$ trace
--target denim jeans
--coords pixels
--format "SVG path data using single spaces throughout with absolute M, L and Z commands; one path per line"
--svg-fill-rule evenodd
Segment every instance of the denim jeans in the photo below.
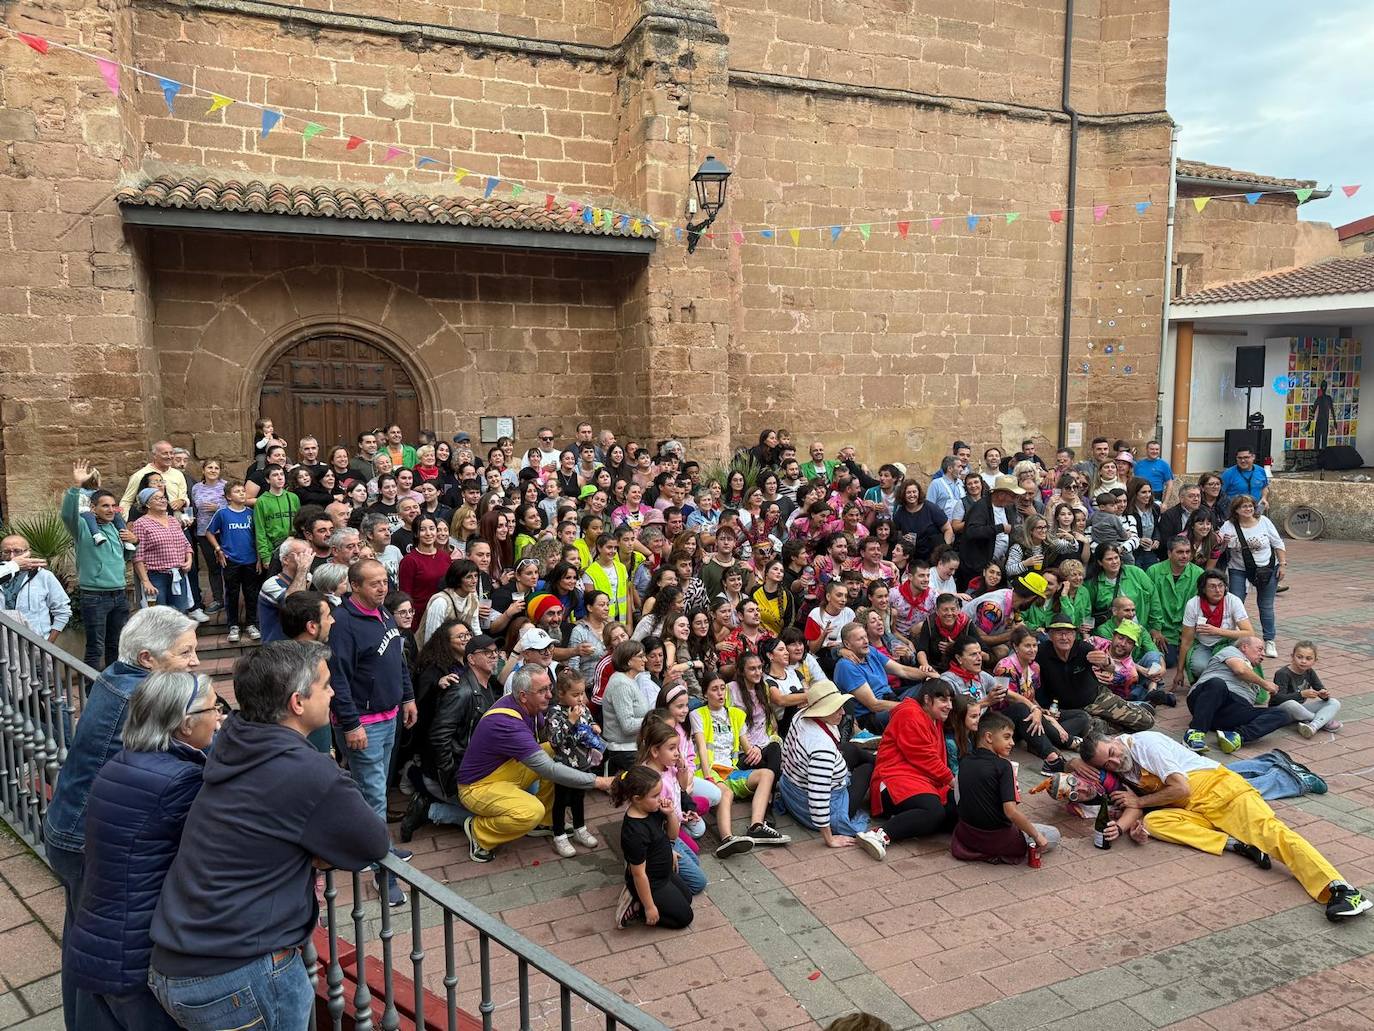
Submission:
M 130 995 L 116 996 L 79 991 L 77 998 L 77 1023 L 73 1026 L 85 1031 L 177 1031 L 178 1025 L 161 1005 L 147 987 Z
M 124 590 L 103 591 L 83 588 L 80 593 L 80 609 L 86 637 L 84 661 L 95 669 L 104 669 L 117 659 L 119 639 L 128 617 L 128 604 Z
M 49 864 L 64 889 L 66 906 L 64 916 L 63 938 L 68 940 L 71 924 L 80 901 L 84 869 L 84 853 L 60 848 L 50 842 L 45 849 Z M 77 998 L 84 993 L 70 982 L 69 968 L 64 962 L 60 975 L 61 989 L 65 1026 L 73 1030 L 81 1026 L 77 1021 Z
M 149 972 L 149 987 L 164 1009 L 187 1031 L 222 1031 L 229 1028 L 251 1028 L 266 1031 L 302 1031 L 307 1025 L 315 994 L 299 950 L 289 949 L 264 955 L 242 966 L 212 976 L 168 978 L 152 967 Z
M 1278 585 L 1277 569 L 1275 570 L 1264 587 L 1257 588 L 1258 606 L 1264 641 L 1273 642 L 1276 638 L 1274 603 Z M 1230 592 L 1245 602 L 1249 585 L 1243 567 L 1228 570 Z
M 141 600 L 142 608 L 154 604 L 169 606 L 184 613 L 194 607 L 190 588 L 189 573 L 182 573 L 178 593 L 174 593 L 174 571 L 170 570 L 161 572 L 147 570 L 148 581 L 157 589 L 156 599 L 148 599 L 145 595 Z
M 365 725 L 367 744 L 363 749 L 346 748 L 346 754 L 350 774 L 367 803 L 385 823 L 387 813 L 387 779 L 390 766 L 391 753 L 394 748 L 398 715 L 392 719 Z
M 689 846 L 680 839 L 674 839 L 672 846 L 679 859 L 677 874 L 689 887 L 693 895 L 699 894 L 704 891 L 708 883 L 708 878 L 702 869 L 698 858 Z

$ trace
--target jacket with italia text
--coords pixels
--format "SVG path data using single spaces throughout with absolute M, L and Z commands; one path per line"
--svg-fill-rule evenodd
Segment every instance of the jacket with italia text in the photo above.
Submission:
M 349 598 L 335 609 L 329 644 L 332 655 L 329 665 L 334 696 L 331 705 L 333 715 L 341 730 L 347 732 L 358 728 L 361 716 L 393 710 L 403 702 L 413 700 L 413 690 L 405 654 L 404 639 L 393 617 L 385 610 L 365 611 Z

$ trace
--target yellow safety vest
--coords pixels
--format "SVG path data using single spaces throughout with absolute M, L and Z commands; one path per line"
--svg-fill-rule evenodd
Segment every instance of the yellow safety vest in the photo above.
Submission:
M 618 557 L 613 562 L 617 577 L 617 589 L 613 590 L 609 575 L 604 567 L 598 562 L 594 562 L 585 570 L 596 589 L 606 593 L 610 599 L 610 620 L 621 622 L 627 621 L 630 580 L 629 573 Z

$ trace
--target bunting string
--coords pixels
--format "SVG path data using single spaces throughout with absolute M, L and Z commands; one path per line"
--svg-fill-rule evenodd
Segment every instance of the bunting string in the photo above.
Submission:
M 551 212 L 560 202 L 571 215 L 594 227 L 628 229 L 638 234 L 645 226 L 670 233 L 678 241 L 695 235 L 740 246 L 752 239 L 800 246 L 803 234 L 820 233 L 820 241 L 838 245 L 851 229 L 863 244 L 870 241 L 875 230 L 908 241 L 912 226 L 927 226 L 932 233 L 939 233 L 948 219 L 964 226 L 967 233 L 976 233 L 984 223 L 1010 225 L 1034 216 L 1027 209 L 973 213 L 902 214 L 892 218 L 806 226 L 734 225 L 721 232 L 691 230 L 685 221 L 656 221 L 646 215 L 631 215 L 615 207 L 603 207 L 503 177 L 481 173 L 452 162 L 448 151 L 443 158 L 386 143 L 379 164 L 388 165 L 404 157 L 414 169 L 451 175 L 453 184 L 463 186 L 466 180 L 487 199 L 503 188 L 517 201 L 526 191 L 544 193 L 543 210 Z M 187 94 L 210 100 L 202 118 L 236 106 L 259 112 L 259 137 L 264 140 L 281 125 L 298 131 L 307 147 L 316 140 L 342 144 L 347 152 L 380 142 L 350 134 L 334 135 L 319 123 L 284 109 L 246 101 L 180 81 L 68 45 L 0 25 L 0 31 L 43 56 L 60 49 L 94 63 L 107 88 L 118 97 L 127 90 L 122 75 L 154 81 L 170 114 L 175 113 L 177 100 Z M 1309 202 L 1316 191 L 1310 187 L 1283 187 L 1189 198 L 1200 215 L 1212 201 L 1242 199 L 1250 206 L 1270 195 L 1293 195 L 1300 205 Z M 1132 210 L 1140 218 L 1155 204 L 1152 194 L 1142 198 L 1108 201 L 1098 198 L 1070 210 L 1101 225 L 1113 209 Z M 1051 224 L 1062 224 L 1069 209 L 1060 207 L 1043 213 Z M 1362 184 L 1350 184 L 1339 187 L 1346 198 L 1353 198 Z

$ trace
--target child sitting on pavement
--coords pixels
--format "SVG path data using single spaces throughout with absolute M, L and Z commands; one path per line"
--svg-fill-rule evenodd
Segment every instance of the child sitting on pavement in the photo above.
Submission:
M 951 844 L 951 855 L 960 860 L 977 860 L 1015 865 L 1025 861 L 1029 846 L 1034 845 L 1042 854 L 1052 850 L 1060 841 L 1059 831 L 1052 826 L 1033 823 L 1020 811 L 1012 764 L 1007 760 L 1014 743 L 1014 723 L 1000 712 L 988 711 L 979 719 L 975 749 L 961 761 L 958 776 L 959 820 L 954 829 Z

